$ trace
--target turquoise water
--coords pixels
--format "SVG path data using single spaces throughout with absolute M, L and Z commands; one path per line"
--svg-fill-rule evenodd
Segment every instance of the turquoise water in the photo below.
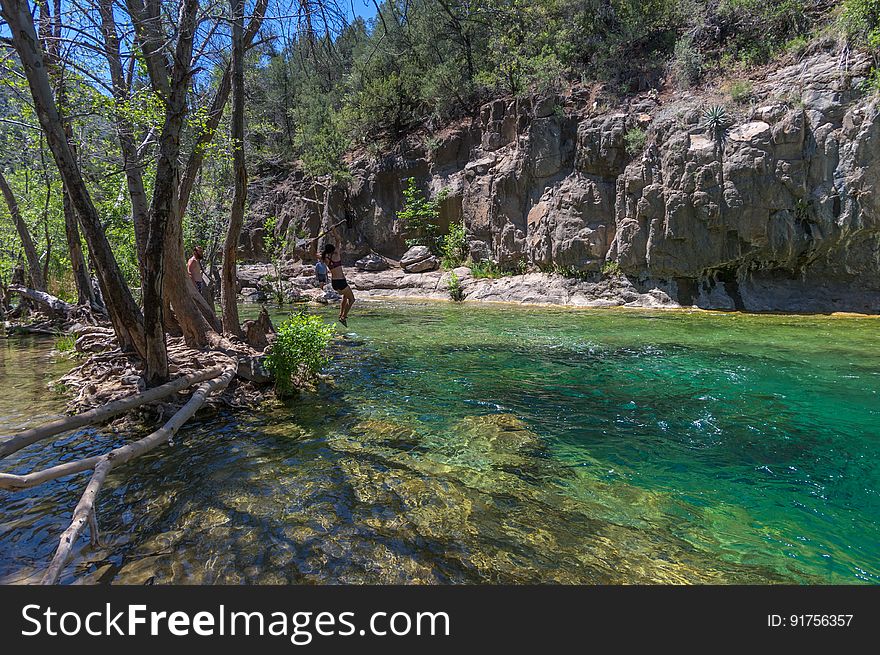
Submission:
M 329 379 L 285 404 L 242 415 L 209 416 L 182 434 L 171 449 L 149 455 L 126 475 L 114 474 L 99 507 L 104 542 L 96 549 L 84 544 L 66 581 L 158 582 L 330 582 L 877 583 L 880 575 L 880 352 L 877 319 L 608 310 L 594 311 L 409 302 L 358 303 L 334 348 Z M 25 581 L 49 558 L 85 480 L 81 476 L 19 494 L 0 508 L 0 581 Z M 66 458 L 99 451 L 127 437 L 94 431 L 57 441 Z M 14 471 L 58 460 L 38 448 L 12 461 Z M 52 371 L 44 366 L 38 382 L 19 383 L 16 402 L 44 397 L 38 389 Z M 0 400 L 0 423 L 12 417 L 12 396 Z M 27 356 L 50 361 L 47 349 L 30 345 Z M 332 320 L 334 308 L 315 310 Z

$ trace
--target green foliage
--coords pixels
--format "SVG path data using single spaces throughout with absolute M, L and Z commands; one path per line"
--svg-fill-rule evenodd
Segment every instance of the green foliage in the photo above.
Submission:
M 441 245 L 441 238 L 439 234 L 439 205 L 445 197 L 445 193 L 441 193 L 439 198 L 433 200 L 423 195 L 416 185 L 415 178 L 410 177 L 402 191 L 404 198 L 404 207 L 397 214 L 397 219 L 401 222 L 408 246 L 422 245 L 427 247 L 433 252 L 437 253 Z
M 728 89 L 733 101 L 739 104 L 747 103 L 752 97 L 753 86 L 751 82 L 747 80 L 736 80 L 730 84 Z
M 809 39 L 806 35 L 800 34 L 791 39 L 785 44 L 784 49 L 788 52 L 796 56 L 801 56 L 806 50 L 809 44 Z
M 809 11 L 814 3 L 810 0 L 779 0 L 775 2 L 767 2 L 763 0 L 722 0 L 718 6 L 718 18 L 728 30 L 729 37 L 726 46 L 738 61 L 748 66 L 757 66 L 769 62 L 794 36 L 807 33 L 811 25 Z
M 726 109 L 720 105 L 713 105 L 704 110 L 703 115 L 703 126 L 716 140 L 723 140 L 726 136 L 730 122 L 727 116 Z
M 601 272 L 603 276 L 608 277 L 616 277 L 621 275 L 622 271 L 618 262 L 614 261 L 606 261 L 601 268 Z
M 647 132 L 643 129 L 638 127 L 634 127 L 626 131 L 624 135 L 625 148 L 627 152 L 631 157 L 635 157 L 644 151 L 647 137 Z
M 859 45 L 874 49 L 880 48 L 880 0 L 843 0 L 843 8 L 840 15 L 840 23 L 846 35 L 853 41 Z
M 56 339 L 55 344 L 55 348 L 58 352 L 67 353 L 75 351 L 76 337 L 71 334 L 64 334 Z
M 880 94 L 880 67 L 872 67 L 872 68 L 868 76 L 863 83 L 863 88 L 866 92 L 871 93 Z
M 553 266 L 549 272 L 558 274 L 564 277 L 584 281 L 589 281 L 594 278 L 592 273 L 572 266 Z
M 465 227 L 463 221 L 450 224 L 449 231 L 442 239 L 441 248 L 442 259 L 444 268 L 449 269 L 459 266 L 467 256 L 468 252 Z
M 266 359 L 266 367 L 273 376 L 276 392 L 281 396 L 289 395 L 295 388 L 313 378 L 328 361 L 326 350 L 334 331 L 333 326 L 325 323 L 321 317 L 300 312 L 292 315 L 276 329 L 276 335 Z
M 283 305 L 285 300 L 282 283 L 281 268 L 281 258 L 283 251 L 283 240 L 276 235 L 277 218 L 274 215 L 265 219 L 263 231 L 263 241 L 264 251 L 268 256 L 273 269 L 274 274 L 270 276 L 272 285 L 272 294 L 276 303 L 279 307 Z
M 344 153 L 350 147 L 378 158 L 414 127 L 427 127 L 429 133 L 446 119 L 465 116 L 482 103 L 500 95 L 522 96 L 539 90 L 561 88 L 576 80 L 588 84 L 598 81 L 623 94 L 656 86 L 667 69 L 680 87 L 696 86 L 706 71 L 738 65 L 763 65 L 786 48 L 801 48 L 830 8 L 813 0 L 714 0 L 416 0 L 404 3 L 388 0 L 377 4 L 377 17 L 369 22 L 357 19 L 332 38 L 307 32 L 280 50 L 275 43 L 257 46 L 248 57 L 248 120 L 251 157 L 273 166 L 296 158 L 308 174 L 345 174 Z M 867 43 L 872 32 L 872 9 L 879 0 L 844 0 L 847 29 Z M 432 152 L 439 142 L 429 136 L 423 146 Z
M 496 262 L 489 260 L 485 260 L 470 264 L 471 275 L 475 278 L 488 278 L 493 279 L 513 275 L 513 271 L 502 269 Z
M 447 286 L 451 299 L 457 302 L 461 302 L 464 297 L 463 291 L 460 280 L 455 272 L 450 272 L 450 274 L 447 282 Z
M 684 36 L 677 41 L 674 48 L 673 58 L 671 64 L 671 69 L 675 77 L 677 86 L 684 89 L 691 88 L 699 82 L 703 68 L 703 56 L 695 45 L 691 36 Z

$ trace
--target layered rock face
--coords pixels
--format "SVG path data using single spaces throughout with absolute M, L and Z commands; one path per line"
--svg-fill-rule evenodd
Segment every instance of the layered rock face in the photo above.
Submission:
M 661 288 L 680 304 L 721 309 L 880 312 L 880 101 L 861 88 L 870 63 L 866 56 L 818 53 L 795 65 L 776 70 L 754 86 L 751 106 L 734 105 L 721 94 L 657 96 L 649 93 L 609 109 L 601 93 L 581 88 L 565 96 L 495 101 L 483 107 L 478 118 L 436 134 L 430 145 L 402 146 L 397 154 L 378 160 L 353 161 L 353 181 L 345 186 L 293 176 L 262 196 L 252 209 L 255 216 L 276 215 L 279 233 L 287 236 L 290 258 L 312 259 L 321 241 L 309 243 L 308 251 L 297 248 L 298 237 L 315 235 L 342 218 L 347 220 L 334 236 L 349 264 L 373 252 L 397 261 L 407 249 L 396 214 L 403 206 L 402 185 L 412 175 L 431 195 L 446 191 L 441 208 L 442 229 L 452 221 L 464 221 L 472 260 L 489 259 L 504 267 L 600 277 L 602 268 L 613 262 L 640 291 Z M 715 104 L 727 104 L 727 131 L 712 132 L 704 125 L 703 110 Z M 252 256 L 259 257 L 258 231 L 247 236 Z M 639 144 L 639 130 L 644 130 L 645 146 Z

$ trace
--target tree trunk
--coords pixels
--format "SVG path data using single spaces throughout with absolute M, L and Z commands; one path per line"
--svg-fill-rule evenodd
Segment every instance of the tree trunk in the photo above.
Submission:
M 199 136 L 188 161 L 181 180 L 179 193 L 182 216 L 186 211 L 191 193 L 203 161 L 207 145 L 211 142 L 222 117 L 224 108 L 229 97 L 231 89 L 231 66 L 227 66 L 224 72 L 214 96 L 205 126 Z M 267 6 L 269 0 L 257 0 L 253 10 L 253 14 L 243 37 L 243 49 L 249 48 L 262 23 Z
M 148 387 L 165 382 L 168 375 L 168 366 L 164 326 L 164 294 L 167 290 L 166 271 L 167 242 L 181 229 L 182 217 L 178 213 L 177 192 L 179 181 L 179 164 L 180 140 L 187 110 L 187 95 L 191 72 L 190 68 L 199 0 L 184 0 L 172 70 L 167 86 L 163 83 L 158 86 L 168 90 L 165 100 L 165 118 L 159 141 L 159 154 L 156 167 L 154 190 L 149 213 L 149 228 L 143 258 L 143 294 L 145 329 L 147 352 L 145 375 Z M 180 311 L 171 299 L 179 317 Z
M 111 74 L 112 90 L 116 105 L 115 122 L 125 168 L 126 182 L 131 202 L 135 239 L 140 273 L 142 277 L 144 273 L 143 264 L 148 235 L 148 220 L 149 204 L 143 180 L 143 170 L 131 122 L 126 118 L 122 110 L 129 99 L 129 91 L 125 79 L 118 35 L 113 10 L 113 0 L 100 0 L 99 4 L 106 57 Z
M 98 215 L 66 137 L 51 89 L 43 55 L 28 4 L 25 0 L 0 0 L 3 16 L 9 26 L 14 47 L 18 54 L 28 81 L 36 112 L 72 204 L 80 220 L 96 269 L 100 288 L 121 347 L 133 349 L 143 358 L 145 351 L 142 316 L 127 286 L 108 242 Z
M 144 253 L 143 280 L 146 333 L 148 338 L 148 384 L 155 384 L 167 376 L 167 357 L 164 362 L 164 370 L 160 369 L 160 349 L 164 356 L 164 300 L 170 302 L 188 345 L 202 347 L 209 343 L 209 333 L 217 328 L 206 321 L 197 302 L 195 287 L 185 272 L 182 236 L 182 215 L 179 202 L 180 167 L 178 163 L 181 134 L 187 110 L 187 97 L 191 73 L 191 61 L 199 4 L 197 0 L 185 0 L 181 13 L 173 64 L 170 71 L 157 62 L 149 69 L 152 88 L 165 98 L 165 119 L 160 137 L 154 189 L 149 214 L 149 228 L 146 248 Z M 153 53 L 148 45 L 156 40 L 155 23 L 144 23 L 152 14 L 149 5 L 135 17 L 136 28 L 145 58 L 150 59 Z
M 61 31 L 60 0 L 55 0 L 55 14 L 53 20 L 47 0 L 40 0 L 39 35 L 41 39 L 49 74 L 57 84 L 56 93 L 59 114 L 63 113 L 67 103 L 65 79 L 59 55 Z M 62 182 L 62 196 L 65 225 L 65 233 L 77 295 L 78 304 L 95 308 L 95 298 L 88 269 L 83 255 L 76 215 L 66 191 L 66 185 Z M 65 136 L 75 157 L 76 153 L 70 121 L 64 121 L 64 130 Z
M 233 149 L 233 161 L 235 184 L 229 224 L 223 251 L 221 286 L 222 325 L 225 333 L 241 337 L 242 333 L 237 309 L 236 274 L 237 247 L 242 227 L 247 189 L 247 177 L 244 153 L 244 125 L 243 24 L 244 0 L 231 0 L 232 24 L 232 101 L 231 134 Z
M 20 212 L 16 199 L 0 168 L 0 187 L 17 232 L 21 241 L 27 262 L 31 287 L 44 292 L 46 288 L 40 262 L 33 240 Z
M 66 186 L 62 184 L 63 198 L 63 210 L 65 225 L 65 232 L 74 280 L 77 292 L 77 303 L 94 308 L 96 304 L 90 276 L 83 253 L 80 235 L 75 211 L 66 190 Z

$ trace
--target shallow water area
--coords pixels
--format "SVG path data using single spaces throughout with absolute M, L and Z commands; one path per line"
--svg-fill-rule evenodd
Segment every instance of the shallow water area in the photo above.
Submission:
M 880 577 L 880 351 L 876 318 L 515 307 L 413 302 L 357 302 L 332 349 L 331 380 L 263 412 L 205 417 L 185 428 L 172 446 L 147 455 L 135 465 L 113 473 L 98 504 L 103 543 L 96 549 L 84 542 L 64 582 L 183 583 L 876 583 Z M 87 478 L 77 476 L 4 497 L 0 512 L 0 582 L 29 582 L 50 558 Z M 72 366 L 50 355 L 51 340 L 0 340 L 1 430 L 19 429 L 62 410 L 64 402 L 45 387 Z M 53 440 L 54 449 L 31 447 L 10 458 L 5 470 L 21 472 L 105 450 L 132 436 L 89 429 Z M 333 321 L 336 308 L 308 308 Z

